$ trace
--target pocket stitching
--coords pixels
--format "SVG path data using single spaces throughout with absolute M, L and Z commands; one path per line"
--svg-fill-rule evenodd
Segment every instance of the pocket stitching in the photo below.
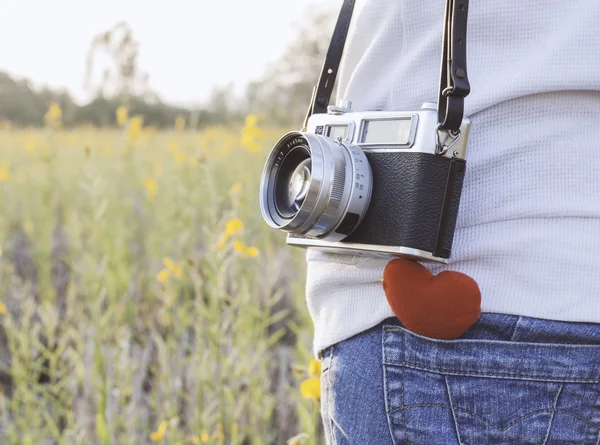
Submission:
M 403 412 L 402 414 L 404 422 L 404 433 L 406 441 L 408 445 L 413 445 L 412 441 L 409 438 L 408 433 L 408 429 L 406 412 Z M 405 373 L 403 370 L 402 375 L 402 406 L 405 406 Z M 405 347 L 405 333 L 406 332 L 402 331 L 402 348 L 403 360 L 406 360 Z
M 474 339 L 469 338 L 454 340 L 437 339 L 424 336 L 413 332 L 397 325 L 384 325 L 383 327 L 386 333 L 397 332 L 407 333 L 421 340 L 433 343 L 450 345 L 455 344 L 458 342 L 462 343 L 485 344 L 503 344 L 517 346 L 556 346 L 570 349 L 573 348 L 582 348 L 594 350 L 600 350 L 600 344 L 583 344 L 561 343 L 519 342 L 507 340 Z
M 569 383 L 600 383 L 600 378 L 566 378 L 558 376 L 529 376 L 520 374 L 502 373 L 489 373 L 473 371 L 458 370 L 451 368 L 442 369 L 430 366 L 426 367 L 422 365 L 409 362 L 387 361 L 383 365 L 396 366 L 405 366 L 413 369 L 436 372 L 443 375 L 445 374 L 467 376 L 472 376 L 491 377 L 512 379 L 519 380 L 544 381 L 548 382 Z
M 486 344 L 490 343 L 511 345 L 513 347 L 536 346 L 540 346 L 540 343 L 498 341 L 465 339 L 463 340 L 441 340 L 428 338 L 411 332 L 401 327 L 394 325 L 384 325 L 383 329 L 386 334 L 391 333 L 400 333 L 401 335 L 399 339 L 402 343 L 402 361 L 392 360 L 388 360 L 386 354 L 384 353 L 384 364 L 406 366 L 416 369 L 423 370 L 429 370 L 443 374 L 482 376 L 496 376 L 499 378 L 515 378 L 535 381 L 539 380 L 550 381 L 561 383 L 565 382 L 576 383 L 600 383 L 600 376 L 588 377 L 572 377 L 561 375 L 530 375 L 519 373 L 503 373 L 487 370 L 485 372 L 469 371 L 462 369 L 455 369 L 451 367 L 445 368 L 440 368 L 427 364 L 408 362 L 406 356 L 405 342 L 407 341 L 407 335 L 413 336 L 420 340 L 440 344 L 452 344 L 458 342 L 465 343 Z M 596 350 L 600 351 L 600 345 L 557 344 L 555 346 L 563 348 L 580 348 Z M 389 337 L 384 336 L 383 344 L 384 352 L 388 348 Z
M 394 427 L 389 406 L 390 408 L 390 403 L 388 391 L 387 371 L 387 367 L 383 365 L 386 361 L 386 350 L 384 346 L 385 340 L 385 335 L 382 335 L 382 360 L 383 381 L 384 399 L 386 416 L 391 439 L 391 443 L 395 445 L 396 441 L 394 435 Z
M 556 414 L 557 406 L 560 395 L 561 394 L 564 387 L 565 383 L 562 383 L 558 390 L 554 400 L 554 402 L 550 419 L 549 418 L 548 426 L 546 434 L 544 441 L 542 445 L 546 445 L 547 442 L 549 437 L 551 428 Z
M 588 419 L 588 424 L 586 428 L 585 435 L 586 439 L 587 439 L 590 426 L 594 426 L 598 429 L 598 441 L 600 444 L 600 426 L 596 426 L 595 425 L 592 421 L 592 417 L 594 413 L 594 410 L 598 404 L 598 403 L 600 399 L 600 385 L 597 385 L 596 391 L 597 391 L 596 397 L 590 409 L 590 411 L 587 421 Z
M 444 380 L 447 392 L 448 400 L 450 404 L 450 408 L 452 413 L 452 416 L 459 444 L 463 445 L 463 441 L 460 433 L 459 424 L 456 417 L 456 413 L 449 385 L 448 378 L 447 376 L 444 376 Z
M 595 428 L 600 428 L 600 427 L 588 421 L 584 418 L 576 415 L 568 411 L 559 409 L 554 410 L 550 408 L 542 409 L 530 412 L 513 421 L 501 428 L 497 424 L 482 416 L 462 407 L 445 404 L 427 403 L 423 404 L 417 404 L 407 405 L 394 409 L 388 413 L 391 414 L 411 408 L 428 407 L 440 407 L 453 409 L 464 412 L 495 428 L 500 431 L 505 431 L 520 421 L 526 418 L 540 413 L 556 411 L 575 417 L 579 420 Z

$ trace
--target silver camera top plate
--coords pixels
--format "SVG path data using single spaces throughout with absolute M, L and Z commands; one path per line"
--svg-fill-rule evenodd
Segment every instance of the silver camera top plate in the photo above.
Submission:
M 439 140 L 437 108 L 435 104 L 426 103 L 419 111 L 373 111 L 357 112 L 351 111 L 347 104 L 343 107 L 338 107 L 327 114 L 314 114 L 309 118 L 307 132 L 321 135 L 359 146 L 364 152 L 416 152 L 436 154 L 450 158 L 466 159 L 467 151 L 467 144 L 471 123 L 468 118 L 464 118 L 460 130 L 458 137 L 448 136 L 446 140 Z M 440 143 L 449 148 L 440 154 L 436 149 Z

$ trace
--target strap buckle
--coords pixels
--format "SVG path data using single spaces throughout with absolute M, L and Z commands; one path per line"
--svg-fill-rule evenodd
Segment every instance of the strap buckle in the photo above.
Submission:
M 447 153 L 458 141 L 461 137 L 461 131 L 459 130 L 455 132 L 452 130 L 444 130 L 439 127 L 436 130 L 436 149 L 435 153 L 438 155 L 443 155 Z M 446 134 L 446 139 L 442 142 L 440 138 L 440 133 L 443 132 Z M 450 143 L 446 145 L 447 140 L 450 139 Z

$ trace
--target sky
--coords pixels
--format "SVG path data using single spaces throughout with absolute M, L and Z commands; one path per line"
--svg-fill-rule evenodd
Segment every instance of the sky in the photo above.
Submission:
M 269 62 L 273 62 L 295 35 L 296 27 L 309 8 L 320 7 L 338 11 L 341 0 L 74 0 L 0 0 L 0 69 L 21 77 L 27 77 L 35 83 L 68 89 L 77 101 L 84 102 L 89 98 L 83 87 L 86 54 L 95 35 L 124 20 L 130 24 L 135 39 L 140 42 L 139 63 L 141 70 L 149 74 L 149 85 L 167 102 L 184 105 L 198 104 L 206 100 L 213 85 L 223 85 L 233 81 L 239 87 L 248 81 L 259 77 Z

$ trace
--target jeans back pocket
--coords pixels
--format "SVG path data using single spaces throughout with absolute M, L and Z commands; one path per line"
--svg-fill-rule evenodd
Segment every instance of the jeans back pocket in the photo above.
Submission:
M 386 406 L 390 428 L 397 444 L 449 444 L 472 445 L 485 444 L 530 444 L 541 445 L 560 444 L 597 445 L 600 435 L 600 346 L 533 343 L 486 340 L 460 340 L 444 341 L 431 339 L 414 334 L 398 326 L 384 326 L 383 339 Z

